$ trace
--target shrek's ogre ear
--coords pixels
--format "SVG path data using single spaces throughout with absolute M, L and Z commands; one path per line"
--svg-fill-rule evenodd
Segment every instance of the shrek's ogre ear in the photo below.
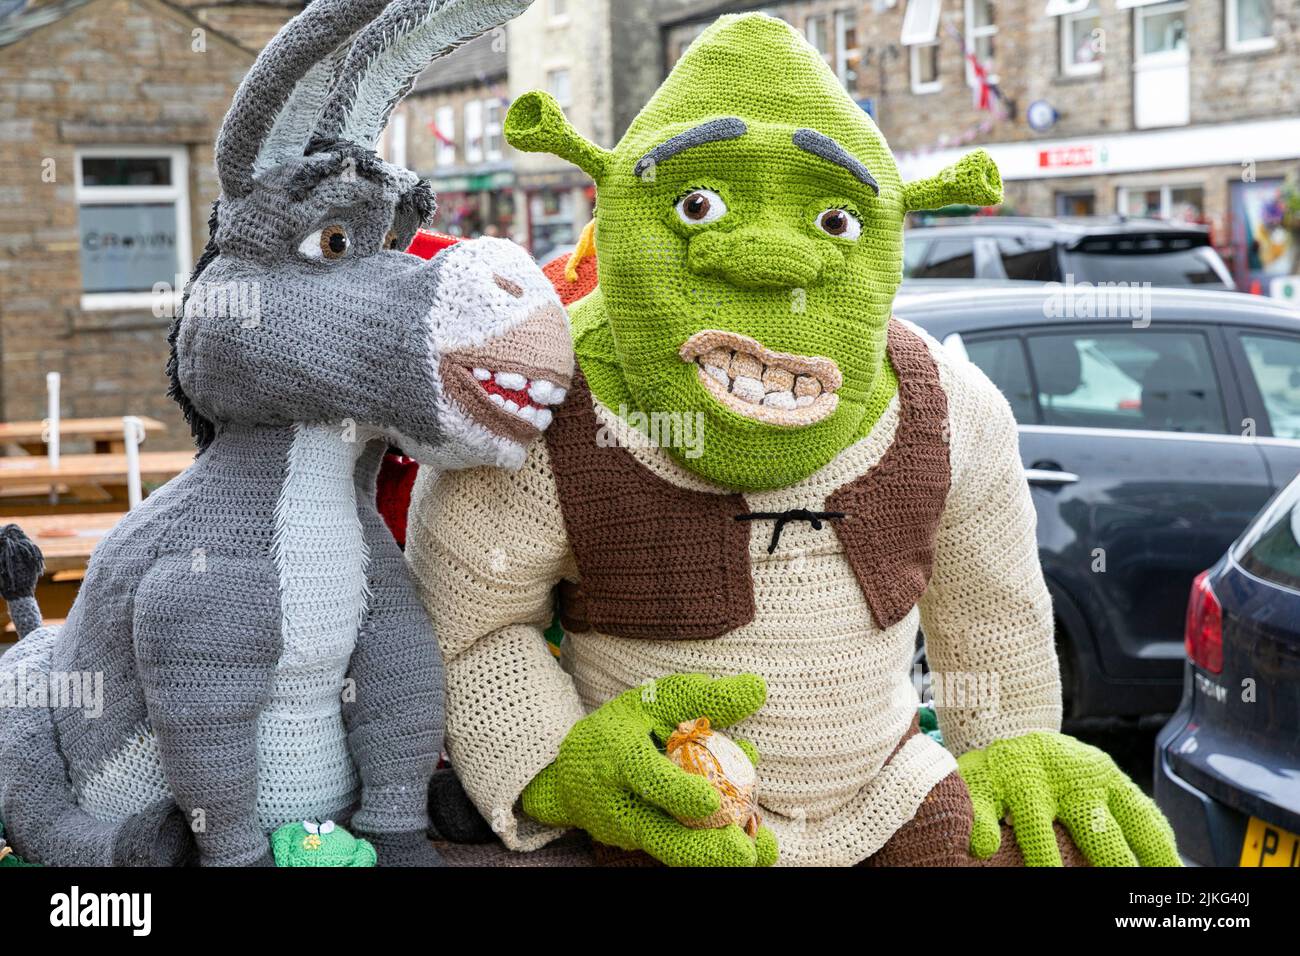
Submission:
M 985 206 L 999 204 L 1003 198 L 1002 180 L 995 163 L 986 151 L 977 148 L 932 177 L 906 184 L 903 190 L 903 204 L 906 211 L 931 210 L 954 204 Z
M 578 166 L 599 184 L 611 162 L 612 153 L 592 143 L 580 135 L 568 121 L 554 98 L 545 92 L 534 91 L 524 94 L 513 102 L 505 118 L 504 135 L 509 144 L 520 151 L 551 153 Z

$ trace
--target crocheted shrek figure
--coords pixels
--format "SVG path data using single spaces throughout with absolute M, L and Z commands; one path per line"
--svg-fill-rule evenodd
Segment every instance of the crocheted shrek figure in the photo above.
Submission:
M 522 96 L 507 115 L 506 136 L 518 149 L 551 151 L 577 164 L 596 180 L 597 287 L 570 308 L 580 372 L 546 435 L 517 474 L 478 469 L 418 481 L 407 550 L 447 660 L 448 749 L 469 795 L 508 846 L 539 848 L 567 826 L 584 828 L 598 846 L 643 851 L 668 864 L 1054 864 L 1083 857 L 1096 864 L 1176 864 L 1172 832 L 1152 802 L 1101 752 L 1063 735 L 1051 607 L 1037 557 L 1032 508 L 1008 403 L 977 369 L 889 313 L 901 273 L 902 223 L 907 210 L 1001 201 L 1001 180 L 988 155 L 977 151 L 932 179 L 904 185 L 883 137 L 811 47 L 785 23 L 759 14 L 722 18 L 697 39 L 612 152 L 581 139 L 545 93 Z M 669 762 L 659 749 L 679 722 L 704 716 L 740 739 L 757 764 L 762 830 L 686 827 L 719 809 L 717 791 Z M 961 692 L 940 696 L 937 715 L 951 753 L 918 729 L 910 666 L 918 626 L 924 626 L 933 671 Z M 565 632 L 561 661 L 553 660 L 542 637 L 556 598 Z

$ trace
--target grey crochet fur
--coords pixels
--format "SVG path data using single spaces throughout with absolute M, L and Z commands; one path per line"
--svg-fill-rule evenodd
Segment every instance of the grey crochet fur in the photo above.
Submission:
M 39 563 L 20 534 L 0 535 L 0 569 L 22 640 L 0 659 L 0 686 L 48 689 L 0 712 L 0 814 L 14 850 L 33 862 L 64 865 L 269 864 L 269 833 L 281 823 L 331 817 L 375 843 L 380 864 L 436 864 L 428 839 L 428 789 L 442 742 L 442 674 L 434 636 L 398 549 L 374 508 L 374 480 L 389 442 L 434 469 L 488 465 L 518 467 L 574 372 L 565 315 L 546 278 L 521 248 L 497 238 L 461 242 L 426 262 L 403 251 L 433 206 L 427 184 L 371 151 L 392 108 L 432 59 L 522 12 L 524 0 L 315 0 L 266 47 L 235 96 L 216 145 L 222 192 L 212 218 L 212 233 L 172 332 L 171 388 L 193 426 L 201 451 L 194 465 L 132 510 L 97 549 L 65 626 L 42 627 L 32 594 Z M 540 401 L 507 401 L 487 388 L 501 376 Z

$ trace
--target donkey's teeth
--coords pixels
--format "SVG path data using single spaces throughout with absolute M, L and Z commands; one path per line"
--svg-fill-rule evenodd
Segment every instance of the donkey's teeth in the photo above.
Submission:
M 512 400 L 505 400 L 502 407 L 508 412 L 514 413 L 518 413 L 520 409 L 520 406 Z
M 495 393 L 489 393 L 490 400 L 499 406 L 506 406 L 506 400 L 502 395 Z
M 495 376 L 496 383 L 503 388 L 514 391 L 520 391 L 526 389 L 528 382 L 527 377 L 519 373 L 505 372 L 498 372 Z
M 485 382 L 491 380 L 492 374 L 487 368 L 475 368 L 471 371 L 476 380 Z
M 532 382 L 528 389 L 528 393 L 531 399 L 540 404 L 547 404 L 551 399 L 552 391 L 554 387 L 551 382 L 543 379 L 539 379 Z
M 530 423 L 535 424 L 537 414 L 539 410 L 536 406 L 530 404 L 519 409 L 516 413 L 519 417 Z
M 559 404 L 563 402 L 567 394 L 567 389 L 553 384 L 550 399 L 548 404 Z
M 552 420 L 553 414 L 551 410 L 547 408 L 542 408 L 537 411 L 535 419 L 535 426 L 540 430 L 544 430 L 548 427 Z

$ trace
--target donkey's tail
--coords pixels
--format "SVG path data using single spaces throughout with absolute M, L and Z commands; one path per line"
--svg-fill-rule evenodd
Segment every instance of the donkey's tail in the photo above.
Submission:
M 58 741 L 51 708 L 42 688 L 48 689 L 52 679 L 52 655 L 60 633 L 57 628 L 41 628 L 0 655 L 0 699 L 8 698 L 0 709 L 0 809 L 3 813 L 4 835 L 17 855 L 33 863 L 68 866 L 141 866 L 180 865 L 196 857 L 195 841 L 180 810 L 170 797 L 162 798 L 134 813 L 116 820 L 101 819 L 81 807 L 70 779 L 69 770 Z
M 43 557 L 40 550 L 16 524 L 9 524 L 0 529 L 0 596 L 6 601 L 9 614 L 21 639 L 42 625 L 42 617 L 35 596 L 36 586 L 44 570 Z

